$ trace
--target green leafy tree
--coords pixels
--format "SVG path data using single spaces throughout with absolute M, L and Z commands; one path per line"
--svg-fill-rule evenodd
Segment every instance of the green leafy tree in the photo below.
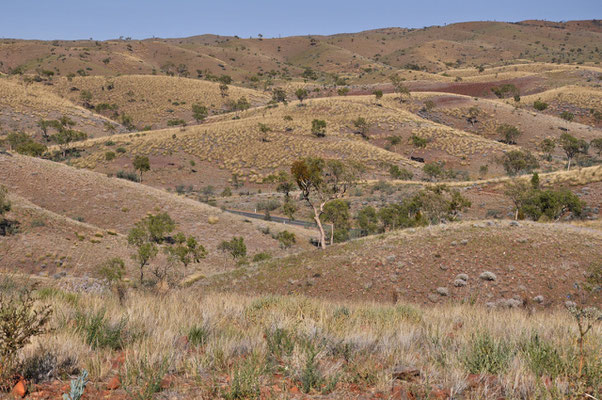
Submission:
M 539 150 L 543 153 L 544 153 L 544 159 L 548 161 L 552 161 L 552 154 L 554 151 L 556 146 L 556 142 L 552 139 L 550 138 L 546 138 L 541 141 L 541 142 L 539 146 Z
M 361 166 L 356 164 L 345 164 L 338 160 L 324 160 L 320 158 L 307 158 L 302 160 L 298 160 L 294 162 L 291 168 L 291 174 L 297 185 L 301 191 L 301 197 L 309 206 L 312 210 L 314 215 L 314 220 L 318 227 L 320 235 L 320 248 L 326 248 L 326 237 L 322 222 L 321 216 L 324 212 L 325 205 L 330 201 L 343 198 L 349 189 L 357 183 L 362 170 Z
M 362 235 L 363 236 L 374 234 L 380 231 L 378 216 L 377 212 L 375 208 L 371 206 L 366 206 L 359 210 L 356 216 L 356 220 Z
M 181 263 L 185 268 L 192 263 L 198 263 L 202 259 L 206 257 L 207 253 L 206 249 L 201 245 L 198 242 L 195 237 L 191 236 L 187 237 L 183 233 L 179 233 L 174 236 L 174 245 L 167 247 L 167 253 L 170 259 Z
M 428 176 L 430 180 L 434 180 L 440 177 L 444 174 L 443 168 L 441 164 L 436 162 L 432 162 L 430 163 L 426 163 L 423 167 L 423 172 Z
M 410 139 L 410 141 L 413 146 L 410 156 L 412 156 L 415 150 L 418 149 L 425 149 L 428 144 L 429 140 L 426 138 L 421 137 L 417 135 L 413 134 Z
M 10 201 L 8 198 L 8 193 L 7 189 L 3 186 L 0 186 L 0 224 L 1 226 L 4 222 L 6 214 L 11 211 L 12 206 Z
M 139 172 L 139 179 L 141 183 L 142 181 L 143 172 L 146 172 L 150 170 L 150 162 L 148 156 L 144 156 L 136 155 L 133 161 L 133 166 L 135 170 Z
M 268 142 L 269 140 L 267 136 L 268 133 L 272 130 L 269 125 L 265 124 L 260 122 L 259 124 L 258 122 L 258 127 L 260 131 L 262 134 L 262 141 L 264 142 Z
M 331 224 L 331 236 L 330 243 L 339 243 L 349 239 L 350 219 L 349 204 L 347 201 L 340 199 L 336 199 L 326 203 L 324 207 L 322 215 L 320 217 L 322 221 Z
M 110 282 L 116 282 L 121 281 L 125 274 L 125 262 L 121 258 L 115 257 L 104 261 L 99 267 L 99 275 L 105 279 Z
M 381 90 L 374 90 L 373 93 L 376 99 L 378 100 L 382 98 L 383 96 L 383 91 Z
M 279 103 L 280 102 L 286 104 L 287 104 L 287 96 L 286 91 L 282 88 L 274 88 L 272 92 L 272 99 L 275 103 Z
M 399 99 L 401 103 L 405 102 L 406 98 L 409 98 L 411 96 L 410 91 L 404 83 L 405 79 L 400 77 L 399 75 L 395 74 L 390 77 L 390 80 L 394 88 L 394 91 L 400 96 Z
M 20 154 L 36 157 L 42 156 L 47 150 L 46 146 L 33 140 L 30 136 L 24 133 L 11 133 L 7 135 L 7 141 L 11 149 L 15 151 Z
M 244 237 L 234 237 L 229 241 L 222 241 L 218 246 L 218 250 L 230 253 L 233 258 L 242 258 L 246 256 L 247 252 L 247 248 L 244 242 Z
M 539 164 L 534 156 L 528 150 L 513 150 L 505 153 L 498 162 L 502 164 L 508 175 L 513 176 L 525 173 L 531 173 L 535 169 L 539 167 Z
M 298 88 L 295 92 L 295 96 L 297 97 L 301 104 L 302 104 L 303 100 L 307 98 L 308 97 L 308 93 L 306 89 L 302 88 Z
M 567 170 L 570 170 L 571 162 L 574 157 L 578 154 L 583 153 L 587 153 L 588 148 L 588 144 L 582 139 L 578 139 L 568 133 L 564 133 L 559 137 L 559 142 L 560 146 L 566 154 L 568 163 L 567 164 Z

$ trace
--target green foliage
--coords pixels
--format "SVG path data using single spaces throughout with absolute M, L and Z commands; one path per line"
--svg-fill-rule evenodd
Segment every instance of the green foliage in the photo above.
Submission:
M 293 334 L 286 329 L 282 328 L 274 328 L 270 329 L 265 329 L 264 336 L 266 340 L 268 361 L 275 362 L 285 357 L 291 356 L 295 347 L 295 338 Z
M 276 103 L 282 102 L 282 103 L 286 104 L 287 102 L 287 96 L 286 91 L 282 88 L 274 88 L 272 92 L 272 100 Z
M 192 105 L 192 109 L 193 117 L 197 122 L 201 122 L 205 120 L 206 119 L 208 115 L 208 111 L 207 107 L 197 103 Z
M 535 169 L 539 167 L 539 164 L 535 157 L 528 150 L 513 150 L 505 153 L 498 162 L 502 164 L 508 175 L 513 176 L 526 173 L 531 173 Z
M 79 377 L 70 381 L 70 394 L 63 394 L 63 400 L 80 400 L 84 394 L 85 388 L 88 382 L 88 374 L 87 370 L 83 370 Z
M 544 138 L 539 145 L 539 149 L 543 154 L 544 152 L 544 159 L 548 161 L 552 161 L 552 154 L 554 151 L 556 146 L 556 142 L 553 139 L 549 138 Z
M 6 213 L 10 212 L 10 211 L 12 207 L 11 203 L 8 198 L 8 193 L 7 189 L 3 186 L 0 186 L 0 221 L 3 216 Z
M 12 378 L 18 359 L 19 351 L 31 342 L 32 338 L 42 335 L 48 331 L 47 325 L 50 319 L 52 309 L 48 306 L 36 306 L 31 290 L 26 289 L 17 294 L 12 294 L 7 291 L 0 290 L 0 386 L 4 384 L 6 380 Z
M 140 177 L 140 182 L 142 182 L 142 176 L 143 172 L 146 172 L 150 170 L 150 162 L 148 157 L 146 156 L 142 156 L 138 155 L 134 157 L 133 164 L 135 170 L 139 171 Z
M 381 90 L 375 90 L 374 89 L 373 94 L 377 100 L 381 99 L 383 96 L 383 91 Z
M 380 230 L 378 214 L 375 208 L 371 206 L 366 206 L 359 210 L 356 216 L 356 220 L 361 231 L 362 236 L 374 234 L 380 232 Z
M 268 260 L 272 258 L 271 254 L 267 252 L 259 252 L 261 253 L 256 253 L 253 257 L 252 261 L 255 262 L 259 262 Z
M 487 373 L 496 375 L 506 370 L 513 355 L 510 344 L 502 340 L 498 340 L 490 335 L 488 332 L 480 332 L 473 335 L 466 353 L 463 360 L 466 368 L 469 373 L 478 374 Z
M 99 275 L 110 282 L 115 282 L 121 280 L 125 274 L 125 263 L 121 258 L 115 257 L 110 259 L 109 259 L 99 265 Z
M 10 133 L 7 137 L 7 141 L 12 149 L 17 152 L 17 153 L 34 157 L 38 157 L 44 154 L 47 150 L 46 146 L 33 140 L 31 137 L 24 133 Z
M 102 349 L 107 348 L 113 350 L 119 350 L 123 349 L 125 345 L 135 338 L 127 331 L 127 318 L 122 318 L 116 323 L 111 323 L 106 316 L 106 311 L 103 309 L 96 312 L 86 312 L 78 311 L 75 316 L 75 332 L 83 337 L 84 341 L 94 349 Z
M 255 398 L 259 398 L 260 394 L 260 378 L 265 369 L 261 361 L 257 355 L 252 355 L 237 365 L 231 375 L 230 384 L 227 391 L 222 396 L 227 400 L 244 399 Z
M 520 130 L 514 126 L 507 124 L 503 124 L 497 127 L 497 132 L 502 135 L 502 139 L 504 143 L 511 144 L 515 144 L 517 139 L 521 134 Z
M 144 268 L 158 253 L 157 245 L 163 242 L 166 234 L 172 232 L 175 227 L 175 223 L 167 213 L 163 213 L 156 215 L 150 215 L 136 223 L 135 227 L 129 231 L 127 239 L 129 245 L 135 247 L 136 252 L 132 257 L 138 264 L 140 271 L 140 281 L 142 282 L 144 278 Z
M 390 80 L 393 86 L 396 93 L 400 95 L 400 102 L 404 102 L 405 101 L 405 97 L 410 97 L 410 91 L 408 87 L 404 85 L 404 83 L 405 79 L 396 74 L 390 77 Z
M 563 111 L 560 115 L 561 118 L 567 121 L 572 121 L 574 118 L 575 117 L 574 114 L 568 111 Z
M 308 93 L 306 89 L 300 88 L 295 91 L 295 95 L 302 104 L 302 101 L 308 97 Z
M 567 157 L 568 163 L 567 169 L 570 169 L 571 160 L 578 154 L 586 154 L 588 150 L 589 146 L 585 140 L 576 138 L 568 133 L 563 133 L 559 139 L 559 143 L 561 147 L 564 151 Z
M 532 190 L 526 193 L 521 206 L 520 211 L 533 220 L 540 220 L 544 215 L 547 220 L 556 220 L 567 213 L 574 217 L 580 217 L 584 204 L 577 195 L 566 189 L 562 189 L 557 191 L 553 190 Z
M 167 126 L 185 126 L 187 122 L 181 119 L 171 119 L 167 121 Z
M 423 167 L 423 172 L 432 180 L 442 176 L 445 173 L 441 164 L 436 162 L 429 162 L 431 163 L 426 163 Z
M 567 366 L 557 350 L 552 344 L 540 338 L 538 334 L 534 333 L 529 338 L 521 344 L 520 349 L 529 367 L 534 374 L 539 377 L 546 375 L 553 379 L 559 376 L 564 375 L 567 371 Z
M 369 125 L 367 121 L 364 117 L 358 117 L 357 119 L 352 121 L 353 124 L 357 131 L 362 137 L 367 139 L 368 137 Z
M 245 257 L 247 253 L 247 249 L 243 237 L 234 237 L 229 241 L 222 241 L 218 246 L 218 250 L 230 253 L 233 258 L 240 258 Z
M 207 252 L 204 246 L 200 245 L 193 236 L 186 237 L 183 233 L 179 233 L 174 236 L 174 244 L 167 248 L 167 253 L 170 259 L 182 263 L 186 268 L 191 262 L 198 263 L 202 259 L 206 257 Z
M 533 106 L 536 110 L 541 111 L 542 111 L 548 108 L 548 104 L 540 100 L 536 100 L 535 102 L 534 100 Z
M 389 169 L 389 173 L 391 177 L 391 178 L 395 179 L 406 180 L 411 180 L 413 177 L 413 173 L 407 170 L 396 165 L 392 165 Z
M 312 120 L 311 132 L 312 134 L 317 137 L 324 137 L 326 134 L 326 121 L 317 119 Z
M 496 87 L 492 87 L 491 90 L 498 98 L 504 98 L 509 96 L 509 95 L 513 96 L 520 95 L 519 90 L 515 85 L 511 84 L 503 84 L 503 85 Z
M 155 398 L 155 394 L 162 391 L 162 381 L 169 368 L 169 364 L 166 357 L 158 361 L 150 362 L 146 357 L 140 359 L 134 363 L 127 365 L 126 374 L 121 378 L 124 388 L 128 393 L 128 398 L 134 400 L 150 400 Z
M 133 182 L 139 182 L 139 176 L 134 173 L 121 170 L 117 172 L 116 175 L 117 178 L 129 180 Z
M 595 149 L 599 157 L 602 153 L 602 138 L 596 138 L 591 140 L 590 145 L 593 149 Z
M 285 230 L 278 233 L 275 237 L 279 242 L 280 243 L 280 247 L 284 249 L 292 247 L 296 242 L 296 237 L 294 233 Z
M 335 199 L 324 204 L 323 208 L 323 212 L 320 217 L 323 222 L 334 224 L 334 241 L 338 243 L 348 240 L 350 225 L 350 221 L 349 202 L 339 199 Z
M 114 160 L 116 156 L 115 152 L 111 151 L 109 151 L 105 153 L 105 159 L 106 161 L 110 161 Z
M 424 138 L 414 134 L 414 135 L 411 136 L 410 140 L 412 144 L 415 148 L 425 148 L 429 142 L 427 138 Z
M 209 329 L 203 325 L 194 325 L 189 328 L 186 336 L 190 345 L 195 346 L 203 346 L 207 343 L 210 333 Z

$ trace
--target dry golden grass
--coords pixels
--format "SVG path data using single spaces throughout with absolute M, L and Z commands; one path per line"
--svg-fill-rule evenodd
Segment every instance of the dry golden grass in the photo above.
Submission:
M 228 97 L 221 97 L 218 83 L 201 80 L 166 76 L 142 75 L 125 75 L 113 77 L 94 76 L 86 77 L 75 77 L 70 81 L 64 78 L 56 80 L 54 87 L 58 94 L 75 102 L 80 102 L 79 96 L 82 90 L 88 90 L 92 95 L 91 104 L 105 103 L 110 104 L 117 104 L 119 112 L 131 116 L 135 125 L 142 127 L 147 125 L 154 126 L 165 126 L 168 120 L 182 118 L 188 123 L 193 123 L 191 107 L 196 103 L 204 105 L 211 111 L 220 111 L 228 100 L 237 100 L 241 97 L 245 97 L 253 105 L 264 105 L 271 97 L 255 90 L 229 85 Z M 72 87 L 77 87 L 81 91 L 71 91 Z M 114 88 L 109 91 L 108 86 L 112 84 Z
M 432 139 L 426 150 L 438 150 L 453 156 L 460 157 L 478 153 L 497 153 L 512 147 L 479 136 L 424 120 L 403 108 L 393 95 L 387 95 L 377 104 L 372 96 L 360 96 L 313 99 L 304 102 L 305 106 L 299 107 L 297 102 L 275 108 L 257 108 L 238 113 L 237 119 L 232 119 L 232 114 L 213 117 L 209 123 L 180 129 L 172 129 L 135 134 L 113 136 L 112 141 L 125 148 L 130 156 L 139 154 L 164 155 L 181 151 L 213 163 L 229 172 L 248 177 L 251 182 L 258 182 L 276 170 L 289 167 L 295 159 L 310 156 L 333 157 L 364 162 L 369 167 L 382 168 L 382 164 L 394 163 L 416 168 L 421 166 L 399 154 L 382 149 L 361 138 L 355 131 L 352 121 L 359 117 L 365 117 L 370 127 L 370 135 L 398 135 L 401 131 L 405 137 L 414 134 Z M 104 150 L 98 146 L 102 141 L 90 140 L 76 145 L 93 151 L 91 155 L 73 161 L 75 166 L 93 168 L 104 162 Z M 312 119 L 324 119 L 327 123 L 326 138 L 315 138 L 310 131 Z M 272 130 L 264 135 L 259 129 L 259 123 L 265 124 Z
M 532 95 L 521 97 L 521 103 L 532 105 L 534 101 L 539 100 L 558 106 L 567 105 L 587 110 L 591 109 L 602 110 L 602 90 L 586 87 L 572 85 L 550 90 Z
M 59 362 L 69 360 L 78 367 L 87 369 L 93 382 L 102 388 L 107 380 L 118 373 L 126 391 L 136 392 L 169 374 L 177 383 L 169 391 L 191 399 L 212 398 L 231 398 L 238 389 L 241 397 L 257 397 L 261 387 L 280 387 L 271 398 L 287 398 L 293 386 L 304 389 L 311 373 L 321 378 L 315 390 L 309 385 L 311 399 L 331 391 L 331 398 L 348 398 L 350 385 L 357 384 L 364 392 L 390 394 L 393 386 L 400 384 L 391 377 L 395 366 L 417 368 L 421 375 L 405 388 L 427 396 L 432 389 L 440 388 L 466 399 L 497 398 L 502 393 L 506 399 L 551 398 L 554 394 L 570 399 L 590 384 L 588 391 L 596 396 L 600 393 L 601 359 L 596 356 L 602 352 L 602 329 L 599 325 L 592 330 L 585 343 L 588 378 L 577 379 L 576 327 L 569 314 L 562 309 L 537 312 L 532 315 L 524 310 L 505 310 L 489 311 L 477 306 L 451 305 L 423 308 L 403 304 L 335 303 L 299 297 L 244 297 L 233 294 L 200 294 L 190 291 L 174 292 L 159 296 L 131 290 L 123 306 L 109 292 L 103 295 L 77 294 L 46 288 L 38 291 L 41 302 L 52 304 L 55 310 L 51 323 L 55 330 L 26 347 L 22 355 L 25 359 L 46 353 L 54 354 Z M 86 339 L 93 331 L 84 327 L 83 321 L 99 314 L 105 318 L 96 333 L 98 339 L 110 327 L 124 322 L 115 339 L 107 344 Z M 497 378 L 479 383 L 469 373 L 488 372 Z M 143 373 L 145 367 L 158 374 L 152 380 Z M 121 354 L 125 354 L 125 361 L 116 363 Z M 110 349 L 112 345 L 125 351 Z

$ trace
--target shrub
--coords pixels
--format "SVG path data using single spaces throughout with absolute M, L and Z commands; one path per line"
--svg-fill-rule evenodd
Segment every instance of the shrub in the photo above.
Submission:
M 118 147 L 116 150 L 117 153 L 122 153 L 120 154 L 126 153 L 126 149 L 122 147 Z
M 11 148 L 15 151 L 20 154 L 26 155 L 34 157 L 38 157 L 44 154 L 47 150 L 46 146 L 35 141 L 31 137 L 24 133 L 11 133 L 7 136 L 7 140 Z
M 109 151 L 105 153 L 105 159 L 106 161 L 110 161 L 114 160 L 116 156 L 115 152 L 111 151 Z
M 225 399 L 229 400 L 255 398 L 259 398 L 260 394 L 260 378 L 264 370 L 264 368 L 258 356 L 252 355 L 236 366 L 231 375 L 230 384 L 227 391 L 223 395 Z
M 230 253 L 233 258 L 241 258 L 246 256 L 247 250 L 243 237 L 234 237 L 229 241 L 222 241 L 218 246 L 218 250 Z
M 503 139 L 502 139 L 504 143 L 511 144 L 515 144 L 517 139 L 521 134 L 520 130 L 514 126 L 507 124 L 502 124 L 497 128 L 497 132 L 502 135 Z
M 281 248 L 286 249 L 284 248 L 289 248 L 294 244 L 296 243 L 296 237 L 294 233 L 289 232 L 285 230 L 280 232 L 276 235 L 276 239 L 279 241 L 280 245 Z
M 205 345 L 208 339 L 209 335 L 209 329 L 203 325 L 194 325 L 189 328 L 186 336 L 189 343 L 193 346 L 201 346 Z
M 572 121 L 574 118 L 574 114 L 568 111 L 563 111 L 560 115 L 561 118 L 567 121 Z
M 110 282 L 120 281 L 125 274 L 125 262 L 120 258 L 116 257 L 108 260 L 99 265 L 99 275 Z
M 392 165 L 389 170 L 390 177 L 394 179 L 409 180 L 413 178 L 413 173 L 407 170 L 396 165 Z
M 312 120 L 311 132 L 312 134 L 317 137 L 324 137 L 326 134 L 326 121 L 317 119 Z
M 537 334 L 532 334 L 530 338 L 522 343 L 521 347 L 521 351 L 526 360 L 531 371 L 538 376 L 547 375 L 554 379 L 565 372 L 566 368 L 565 363 L 554 346 L 547 342 L 542 340 Z
M 70 381 L 70 390 L 69 394 L 63 394 L 63 400 L 80 400 L 84 393 L 85 388 L 88 382 L 88 372 L 84 369 L 79 377 Z
M 81 335 L 86 343 L 92 347 L 92 349 L 107 348 L 114 350 L 121 350 L 132 339 L 126 328 L 127 322 L 127 318 L 122 318 L 118 323 L 111 323 L 106 316 L 106 310 L 100 310 L 96 312 L 85 313 L 78 310 L 75 316 L 75 332 Z
M 262 252 L 255 254 L 253 257 L 253 262 L 259 262 L 271 259 L 271 254 L 267 252 Z
M 116 177 L 119 178 L 129 180 L 133 182 L 139 182 L 139 178 L 138 175 L 132 172 L 127 172 L 125 171 L 121 170 L 117 172 Z
M 475 374 L 487 373 L 495 375 L 505 371 L 512 356 L 511 347 L 507 342 L 493 338 L 488 332 L 480 332 L 473 335 L 467 352 L 464 356 L 464 364 L 468 372 Z
M 536 110 L 541 111 L 542 111 L 548 108 L 548 104 L 542 101 L 538 100 L 536 100 L 533 104 L 533 106 Z
M 28 288 L 17 295 L 12 295 L 0 290 L 0 386 L 10 377 L 14 371 L 18 357 L 18 352 L 30 342 L 32 338 L 43 334 L 47 332 L 46 326 L 49 321 L 52 311 L 50 306 L 35 307 L 35 302 Z

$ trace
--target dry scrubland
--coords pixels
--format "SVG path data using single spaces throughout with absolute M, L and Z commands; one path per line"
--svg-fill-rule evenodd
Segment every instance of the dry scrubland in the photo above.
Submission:
M 405 144 L 413 134 L 430 140 L 426 150 L 433 150 L 455 158 L 469 157 L 474 154 L 498 155 L 512 147 L 470 133 L 425 120 L 403 109 L 394 95 L 389 95 L 377 102 L 372 96 L 362 96 L 314 99 L 304 102 L 300 108 L 298 101 L 275 109 L 257 108 L 239 113 L 240 119 L 230 120 L 231 116 L 216 116 L 210 123 L 179 129 L 173 129 L 126 135 L 115 135 L 111 139 L 116 145 L 125 147 L 129 157 L 136 155 L 166 155 L 181 151 L 217 165 L 234 174 L 248 178 L 250 182 L 260 182 L 277 169 L 287 169 L 295 159 L 310 156 L 320 156 L 328 158 L 335 154 L 347 160 L 361 161 L 374 170 L 384 171 L 383 165 L 394 163 L 417 171 L 422 165 L 409 160 L 410 146 Z M 383 140 L 387 136 L 401 136 L 403 154 L 385 150 L 356 134 L 352 121 L 359 117 L 365 117 L 370 126 L 369 137 Z M 106 163 L 105 156 L 107 149 L 102 139 L 78 143 L 78 148 L 84 148 L 93 154 L 72 161 L 78 167 L 93 168 Z M 326 138 L 317 138 L 310 133 L 311 121 L 316 118 L 326 120 Z M 259 130 L 259 123 L 266 124 L 272 131 L 265 134 Z
M 231 85 L 228 90 L 228 96 L 224 97 L 220 95 L 219 83 L 210 82 L 197 79 L 192 79 L 164 76 L 142 75 L 125 75 L 127 76 L 106 77 L 102 76 L 76 77 L 70 80 L 64 78 L 56 80 L 51 89 L 61 96 L 76 103 L 80 102 L 80 92 L 87 89 L 92 95 L 91 103 L 96 105 L 101 103 L 116 104 L 119 112 L 131 116 L 135 125 L 141 127 L 147 126 L 158 127 L 165 127 L 169 119 L 183 119 L 188 123 L 195 123 L 191 109 L 193 104 L 202 104 L 215 112 L 221 111 L 228 100 L 237 100 L 242 97 L 246 98 L 251 105 L 261 105 L 266 103 L 269 99 L 268 95 L 251 89 L 246 89 Z M 78 88 L 80 91 L 73 91 L 72 88 Z
M 89 111 L 53 93 L 48 89 L 36 84 L 25 84 L 15 79 L 0 78 L 0 123 L 2 127 L 0 135 L 5 131 L 16 130 L 26 132 L 40 138 L 41 132 L 36 123 L 42 119 L 57 119 L 63 116 L 71 118 L 76 124 L 75 128 L 86 132 L 91 136 L 103 136 L 107 134 L 105 123 L 111 123 L 117 127 L 116 132 L 122 132 L 126 131 L 120 125 L 109 119 Z
M 166 212 L 176 221 L 178 230 L 197 237 L 210 253 L 197 267 L 208 274 L 233 266 L 235 262 L 216 250 L 219 243 L 234 236 L 244 236 L 250 255 L 260 251 L 281 252 L 278 241 L 260 232 L 258 227 L 269 226 L 275 233 L 286 229 L 296 234 L 298 243 L 290 252 L 309 247 L 308 240 L 315 233 L 301 228 L 254 220 L 248 221 L 241 217 L 226 213 L 217 208 L 146 186 L 88 171 L 76 169 L 56 163 L 17 155 L 12 156 L 0 155 L 0 181 L 11 193 L 23 198 L 39 207 L 61 216 L 66 223 L 57 236 L 44 235 L 38 240 L 22 240 L 18 236 L 0 243 L 7 253 L 6 257 L 14 255 L 1 263 L 14 262 L 16 267 L 20 266 L 19 261 L 23 260 L 26 266 L 35 265 L 35 273 L 39 273 L 42 263 L 38 260 L 27 260 L 26 253 L 35 258 L 48 253 L 54 254 L 57 258 L 70 257 L 61 270 L 78 275 L 93 271 L 99 263 L 113 256 L 113 250 L 119 255 L 123 254 L 123 237 L 134 224 L 149 213 Z M 84 262 L 99 254 L 107 254 L 92 263 Z M 33 253 L 38 246 L 46 249 L 42 254 Z M 62 247 L 51 245 L 52 241 L 63 242 Z M 97 229 L 81 224 L 72 220 L 81 220 Z M 35 238 L 35 228 L 27 236 Z M 114 231 L 118 236 L 107 234 L 108 230 Z M 104 237 L 96 237 L 95 232 L 101 233 Z M 49 268 L 54 267 L 53 263 L 47 263 Z M 77 251 L 82 253 L 80 257 L 76 257 Z
M 233 399 L 246 398 L 279 399 L 365 399 L 448 398 L 469 399 L 582 398 L 583 389 L 598 397 L 602 388 L 602 363 L 598 356 L 602 350 L 602 331 L 599 326 L 590 332 L 584 346 L 586 356 L 582 378 L 578 378 L 577 330 L 571 316 L 563 309 L 532 314 L 524 310 L 490 311 L 477 306 L 453 305 L 422 307 L 407 304 L 383 305 L 363 303 L 334 303 L 299 297 L 244 297 L 232 294 L 200 294 L 196 291 L 177 292 L 159 296 L 146 293 L 130 292 L 121 306 L 114 296 L 70 293 L 43 287 L 36 292 L 40 302 L 53 305 L 52 333 L 40 337 L 24 349 L 22 357 L 33 366 L 32 357 L 48 357 L 51 377 L 85 368 L 91 373 L 86 398 L 141 398 Z M 58 398 L 63 383 L 52 381 L 35 388 L 37 394 Z

